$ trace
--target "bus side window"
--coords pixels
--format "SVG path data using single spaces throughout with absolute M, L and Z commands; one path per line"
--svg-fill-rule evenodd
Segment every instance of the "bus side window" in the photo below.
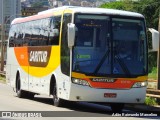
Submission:
M 17 41 L 18 39 L 18 45 L 16 46 L 20 47 L 23 46 L 22 31 L 23 33 L 22 28 L 22 24 L 19 24 L 18 34 L 19 32 L 18 36 Z
M 40 24 L 36 21 L 38 20 L 36 20 L 32 22 L 32 37 L 31 37 L 33 44 L 33 46 L 39 46 L 38 37 L 37 23 Z
M 62 73 L 69 76 L 70 74 L 70 50 L 68 46 L 67 35 L 67 31 L 68 29 L 67 24 L 70 23 L 71 23 L 72 15 L 68 13 L 66 13 L 65 15 L 64 13 L 63 20 L 62 31 L 62 35 L 61 50 L 61 69 Z
M 34 21 L 31 21 L 29 25 L 30 27 L 29 26 L 30 32 L 30 41 L 29 39 L 30 43 L 30 46 L 36 46 L 36 40 L 34 38 Z
M 58 45 L 59 44 L 59 40 L 60 26 L 61 17 L 59 16 L 53 16 L 55 17 L 51 18 L 49 30 L 49 45 Z
M 21 47 L 23 42 L 21 38 L 21 24 L 17 24 L 16 27 L 17 25 L 16 29 L 15 38 L 15 47 Z
M 25 33 L 24 37 L 23 42 L 24 40 L 23 45 L 24 46 L 28 46 L 29 44 L 30 35 L 29 30 L 29 22 L 25 22 L 27 23 L 24 23 L 24 35 Z
M 14 47 L 14 40 L 15 28 L 14 30 L 15 26 L 16 25 L 12 25 L 10 30 L 9 33 L 9 47 Z
M 39 19 L 41 20 L 38 20 L 39 26 L 39 33 L 38 40 L 39 38 L 39 43 L 41 46 L 41 42 L 43 39 L 43 28 L 42 30 L 43 26 L 43 19 Z
M 43 46 L 47 45 L 48 41 L 48 32 L 49 22 L 49 18 L 45 18 L 47 19 L 42 19 L 40 25 L 41 26 L 40 29 L 39 40 L 41 36 L 41 39 L 38 44 L 42 46 Z

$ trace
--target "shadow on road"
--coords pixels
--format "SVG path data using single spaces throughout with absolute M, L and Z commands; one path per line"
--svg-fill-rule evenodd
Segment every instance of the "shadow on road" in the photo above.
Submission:
M 110 106 L 108 104 L 104 105 L 97 104 L 93 103 L 81 102 L 67 102 L 63 108 L 67 108 L 67 109 L 71 110 L 69 114 L 67 112 L 67 116 L 72 117 L 82 117 L 80 116 L 89 117 L 106 117 L 116 115 L 120 115 L 117 117 L 121 117 L 122 115 L 122 113 L 117 113 L 117 114 L 112 112 Z M 128 107 L 123 109 L 123 113 L 126 115 L 133 115 L 133 116 L 128 116 L 130 117 L 143 118 L 145 117 L 145 119 L 155 119 L 155 117 L 145 116 L 141 116 L 140 117 L 140 113 L 149 113 L 145 111 L 139 111 L 133 108 L 134 109 L 128 109 Z M 37 96 L 36 97 L 32 99 L 34 101 L 47 104 L 49 105 L 53 105 L 53 101 L 52 98 L 44 98 Z M 135 115 L 138 114 L 139 116 L 134 116 Z M 158 117 L 159 119 L 159 116 Z
M 63 108 L 66 108 L 73 111 L 85 112 L 92 113 L 102 114 L 107 115 L 105 114 L 111 115 L 112 113 L 110 107 L 106 106 L 104 106 L 96 104 L 84 102 L 69 102 L 67 101 L 65 105 L 64 104 Z M 53 105 L 53 100 L 50 98 L 46 98 L 36 97 L 32 100 L 39 102 L 51 105 Z

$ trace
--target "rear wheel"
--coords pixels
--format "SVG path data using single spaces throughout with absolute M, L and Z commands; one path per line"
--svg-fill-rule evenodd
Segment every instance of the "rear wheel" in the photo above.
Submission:
M 20 75 L 17 76 L 16 88 L 16 92 L 18 97 L 21 98 L 25 97 L 25 91 L 21 90 L 21 84 Z
M 53 102 L 55 106 L 60 107 L 64 105 L 65 104 L 65 100 L 62 99 L 58 97 L 57 92 L 57 86 L 55 82 L 53 89 Z
M 122 103 L 111 103 L 111 108 L 114 113 L 121 113 L 124 107 L 124 104 Z
M 17 97 L 22 98 L 26 98 L 33 99 L 35 94 L 27 91 L 21 90 L 21 81 L 20 76 L 18 73 L 16 85 L 16 89 Z

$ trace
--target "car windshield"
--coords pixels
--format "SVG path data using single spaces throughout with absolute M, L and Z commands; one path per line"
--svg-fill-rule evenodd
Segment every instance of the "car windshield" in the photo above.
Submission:
M 75 45 L 73 49 L 73 71 L 88 74 L 97 75 L 101 76 L 102 75 L 107 75 L 128 76 L 126 77 L 132 76 L 146 74 L 147 70 L 146 56 L 146 42 L 145 25 L 143 19 L 117 18 L 110 18 L 109 16 L 101 15 L 91 15 L 77 14 L 75 18 L 76 32 Z

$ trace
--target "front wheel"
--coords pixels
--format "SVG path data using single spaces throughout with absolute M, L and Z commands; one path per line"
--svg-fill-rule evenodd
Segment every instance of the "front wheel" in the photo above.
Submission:
M 58 97 L 57 92 L 57 87 L 55 82 L 53 90 L 53 100 L 54 106 L 59 107 L 63 106 L 65 104 L 65 100 L 62 99 Z
M 124 103 L 111 103 L 111 105 L 110 105 L 113 112 L 116 113 L 121 113 L 124 107 Z

